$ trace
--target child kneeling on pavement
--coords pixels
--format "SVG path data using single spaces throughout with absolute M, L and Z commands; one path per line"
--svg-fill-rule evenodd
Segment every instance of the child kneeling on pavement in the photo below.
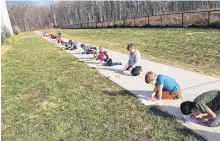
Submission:
M 130 75 L 137 76 L 141 73 L 139 72 L 142 71 L 141 60 L 141 56 L 139 51 L 135 49 L 134 45 L 131 42 L 129 45 L 128 43 L 127 49 L 130 53 L 129 55 L 129 59 L 127 64 L 125 68 L 123 69 L 125 70 L 124 73 L 126 75 Z
M 157 76 L 154 72 L 150 71 L 151 72 L 147 72 L 145 76 L 145 81 L 147 84 L 151 84 L 155 85 L 154 91 L 149 95 L 149 99 L 153 100 L 154 96 L 155 97 L 159 100 L 164 99 L 170 99 L 170 100 L 182 98 L 181 90 L 180 86 L 176 81 L 176 80 L 168 76 L 160 74 L 158 75 Z
M 182 103 L 181 102 L 180 108 L 181 112 L 185 115 L 189 115 L 192 117 L 190 118 L 195 118 L 202 121 L 204 120 L 208 120 L 208 125 L 211 127 L 216 127 L 220 126 L 220 90 L 212 90 L 203 93 L 195 98 L 193 102 L 191 101 L 186 101 Z

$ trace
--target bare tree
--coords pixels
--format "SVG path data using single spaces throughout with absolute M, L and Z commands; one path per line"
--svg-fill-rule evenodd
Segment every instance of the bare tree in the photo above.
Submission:
M 24 30 L 33 30 L 39 28 L 43 28 L 47 27 L 50 23 L 54 23 L 55 26 L 62 27 L 70 27 L 75 26 L 79 27 L 86 26 L 85 22 L 86 23 L 94 22 L 95 23 L 103 23 L 110 20 L 114 22 L 117 20 L 125 22 L 125 19 L 133 19 L 135 24 L 135 19 L 140 17 L 156 15 L 172 13 L 179 12 L 183 12 L 203 10 L 220 9 L 220 1 L 61 1 L 55 2 L 51 1 L 49 7 L 39 7 L 31 5 L 27 2 L 18 2 L 8 3 L 9 15 L 11 19 L 12 25 L 17 25 Z

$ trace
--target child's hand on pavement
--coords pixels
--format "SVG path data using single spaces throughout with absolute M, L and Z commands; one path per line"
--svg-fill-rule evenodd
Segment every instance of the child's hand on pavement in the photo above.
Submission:
M 196 118 L 196 115 L 193 114 L 189 116 L 192 118 Z
M 202 121 L 206 120 L 202 117 L 200 117 L 195 119 Z
M 153 97 L 151 93 L 148 97 L 149 100 L 153 100 Z

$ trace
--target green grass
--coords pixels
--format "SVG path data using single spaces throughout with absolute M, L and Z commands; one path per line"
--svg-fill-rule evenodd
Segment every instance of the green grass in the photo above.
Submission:
M 34 34 L 33 33 L 21 33 L 16 39 L 12 39 L 10 44 L 13 49 L 9 50 L 3 54 L 2 59 L 2 139 L 6 141 L 51 141 L 63 139 L 65 141 L 81 140 L 85 141 L 92 140 L 106 140 L 117 141 L 121 140 L 158 141 L 164 140 L 177 141 L 188 141 L 205 140 L 194 134 L 183 126 L 172 117 L 154 107 L 149 108 L 140 103 L 137 97 L 133 96 L 128 92 L 111 81 L 107 78 L 99 74 L 97 70 L 91 69 L 66 52 L 60 50 L 40 37 L 19 38 L 21 37 Z
M 60 30 L 64 36 L 64 37 L 68 37 L 74 40 L 93 44 L 117 51 L 124 53 L 127 53 L 126 48 L 127 44 L 131 42 L 134 43 L 135 47 L 141 52 L 142 58 L 159 62 L 173 66 L 190 70 L 214 76 L 220 77 L 220 30 L 189 29 L 172 29 L 168 28 L 162 29 L 154 28 L 156 29 L 145 29 L 135 28 L 129 29 L 91 29 L 65 30 L 59 29 L 47 30 L 55 33 Z

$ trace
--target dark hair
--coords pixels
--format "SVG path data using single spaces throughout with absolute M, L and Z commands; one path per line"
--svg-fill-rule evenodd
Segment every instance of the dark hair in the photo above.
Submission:
M 194 102 L 188 101 L 184 101 L 186 102 L 182 102 L 180 106 L 180 108 L 181 112 L 185 115 L 187 115 L 191 114 L 191 110 L 196 107 L 195 106 Z
M 129 43 L 131 44 L 128 44 L 127 49 L 128 50 L 135 48 L 133 47 L 133 43 Z
M 84 47 L 86 45 L 82 44 L 81 43 L 81 47 Z

